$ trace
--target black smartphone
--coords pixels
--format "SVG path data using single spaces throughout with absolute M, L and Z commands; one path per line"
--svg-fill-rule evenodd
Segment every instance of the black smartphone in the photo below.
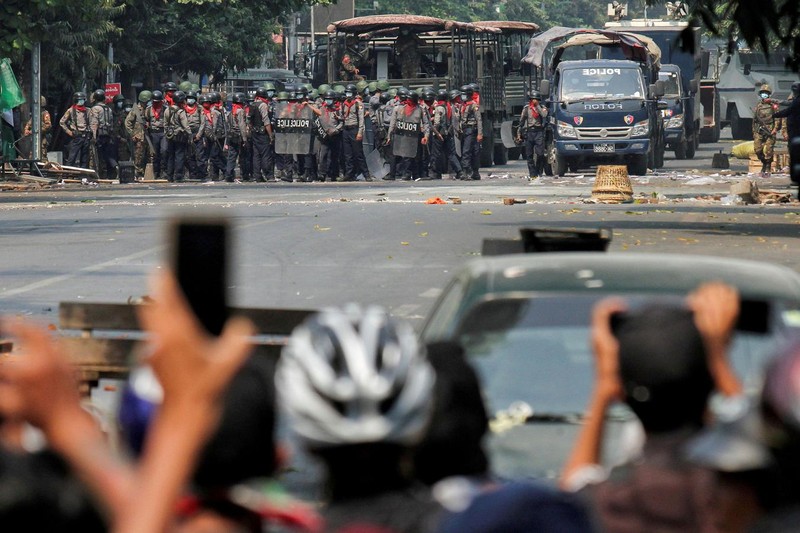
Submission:
M 173 221 L 172 265 L 183 293 L 199 321 L 210 334 L 220 335 L 228 316 L 227 290 L 229 229 L 229 222 L 222 218 L 180 218 Z

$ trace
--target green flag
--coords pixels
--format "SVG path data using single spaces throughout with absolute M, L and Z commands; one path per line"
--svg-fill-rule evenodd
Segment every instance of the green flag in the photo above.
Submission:
M 12 109 L 26 102 L 12 69 L 10 59 L 4 57 L 0 62 L 0 110 L 7 109 Z

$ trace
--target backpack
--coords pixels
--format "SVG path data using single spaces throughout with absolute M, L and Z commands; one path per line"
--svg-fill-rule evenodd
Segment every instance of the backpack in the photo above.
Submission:
M 101 112 L 98 118 L 98 123 L 97 136 L 112 136 L 114 123 L 112 110 L 104 104 L 97 104 L 101 108 Z
M 226 113 L 225 117 L 227 134 L 229 144 L 237 144 L 242 142 L 242 132 L 241 132 L 235 115 L 233 111 Z

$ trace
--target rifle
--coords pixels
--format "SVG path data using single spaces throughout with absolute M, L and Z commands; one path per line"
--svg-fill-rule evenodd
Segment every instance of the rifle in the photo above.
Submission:
M 94 160 L 95 166 L 95 171 L 99 178 L 100 174 L 100 162 L 96 144 L 96 141 L 94 137 L 90 137 L 90 148 L 91 154 Z
M 767 126 L 760 118 L 757 113 L 753 113 L 754 119 L 758 124 L 758 128 L 757 133 L 764 136 L 771 137 L 775 137 L 772 132 Z

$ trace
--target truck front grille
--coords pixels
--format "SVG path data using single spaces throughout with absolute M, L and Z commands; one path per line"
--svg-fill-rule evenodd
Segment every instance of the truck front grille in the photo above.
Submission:
M 575 128 L 576 130 L 578 139 L 591 140 L 601 140 L 626 139 L 630 137 L 631 127 L 605 127 L 607 128 L 596 127 L 586 128 Z

